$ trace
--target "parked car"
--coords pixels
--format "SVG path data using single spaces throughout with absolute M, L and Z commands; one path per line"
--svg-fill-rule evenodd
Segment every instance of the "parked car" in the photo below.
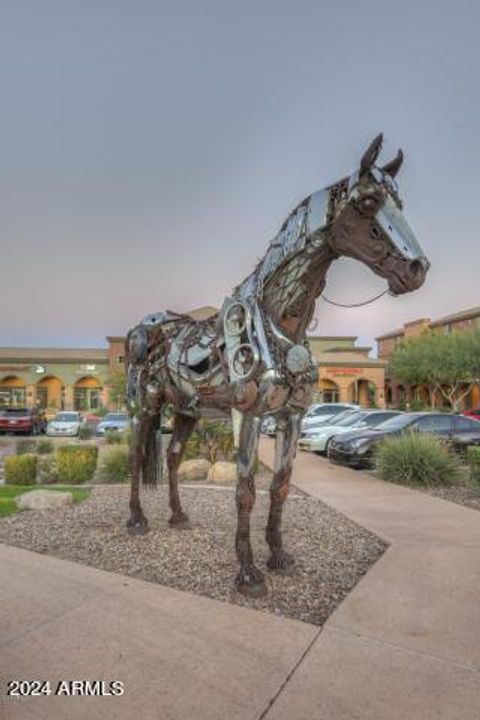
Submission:
M 317 425 L 328 421 L 338 415 L 348 410 L 356 410 L 360 409 L 358 405 L 347 403 L 320 403 L 322 404 L 311 405 L 303 417 L 301 427 L 302 431 L 313 425 Z
M 44 413 L 36 408 L 5 408 L 0 410 L 0 433 L 6 432 L 13 433 L 19 433 L 35 435 L 45 432 L 47 423 Z
M 399 414 L 399 411 L 387 410 L 361 410 L 342 413 L 331 421 L 323 423 L 319 426 L 310 427 L 306 431 L 302 433 L 299 442 L 299 447 L 304 450 L 326 453 L 332 439 L 356 429 L 373 428 L 379 425 L 389 419 Z
M 390 419 L 373 429 L 360 429 L 332 438 L 328 450 L 328 457 L 333 461 L 355 467 L 368 467 L 372 465 L 373 455 L 376 445 L 385 438 L 399 435 L 405 432 L 412 431 L 431 433 L 452 443 L 453 447 L 459 450 L 469 445 L 480 445 L 480 421 L 460 415 L 430 412 L 413 412 L 411 413 L 402 413 Z
M 47 436 L 77 436 L 80 428 L 84 423 L 84 418 L 80 412 L 72 411 L 63 411 L 58 413 L 53 420 L 48 423 L 47 428 Z
M 276 433 L 276 418 L 272 415 L 267 415 L 262 419 L 261 426 L 261 432 L 270 436 L 274 436 Z
M 103 437 L 106 431 L 114 431 L 123 432 L 129 427 L 129 419 L 127 413 L 107 413 L 101 422 L 100 421 L 96 427 L 96 434 Z
M 476 408 L 476 409 L 465 410 L 463 413 L 465 416 L 474 418 L 475 419 L 480 420 L 480 408 Z

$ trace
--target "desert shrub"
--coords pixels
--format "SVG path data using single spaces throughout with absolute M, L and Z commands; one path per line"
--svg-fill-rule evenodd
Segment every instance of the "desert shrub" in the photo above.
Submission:
M 55 456 L 51 455 L 45 455 L 38 457 L 36 480 L 38 484 L 52 484 L 58 482 L 58 470 Z
M 117 430 L 106 430 L 104 435 L 105 439 L 105 443 L 110 445 L 123 443 L 125 440 L 124 435 Z
M 198 424 L 196 429 L 190 437 L 187 443 L 184 455 L 184 460 L 200 457 L 206 457 L 210 462 L 214 463 L 218 460 L 225 460 L 229 461 L 234 459 L 235 454 L 233 430 L 230 424 L 222 421 L 213 421 L 201 420 Z
M 31 485 L 35 483 L 37 464 L 37 455 L 23 454 L 19 455 L 6 456 L 4 465 L 5 477 L 6 483 L 10 485 Z
M 37 441 L 36 446 L 36 453 L 44 455 L 49 454 L 54 452 L 54 444 L 52 440 L 48 438 L 42 438 Z
M 93 435 L 93 431 L 91 427 L 87 425 L 81 425 L 78 432 L 78 436 L 80 440 L 86 440 L 90 439 Z
M 130 476 L 128 456 L 128 447 L 123 446 L 113 447 L 104 453 L 101 460 L 99 474 L 99 481 L 107 483 L 117 483 L 129 481 Z
M 130 446 L 132 438 L 132 430 L 131 430 L 130 426 L 125 430 L 123 431 L 122 436 L 122 442 L 129 446 Z
M 470 477 L 471 481 L 475 483 L 480 484 L 480 447 L 468 447 L 467 452 L 466 458 L 470 471 Z
M 28 439 L 28 440 L 17 440 L 15 451 L 17 455 L 32 454 L 36 452 L 36 440 L 32 440 Z
M 59 448 L 57 452 L 57 460 L 58 482 L 66 484 L 80 484 L 90 481 L 96 470 L 98 454 L 98 449 L 96 445 L 66 445 Z
M 375 454 L 375 468 L 378 475 L 384 480 L 402 484 L 428 487 L 450 485 L 458 481 L 461 470 L 461 464 L 459 459 L 448 447 L 445 442 L 434 436 L 427 434 L 413 432 L 394 438 L 387 438 L 380 443 Z

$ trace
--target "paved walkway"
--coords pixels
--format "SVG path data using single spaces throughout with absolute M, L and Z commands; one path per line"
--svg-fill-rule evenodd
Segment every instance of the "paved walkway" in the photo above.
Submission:
M 478 720 L 480 716 L 480 513 L 422 493 L 380 481 L 365 473 L 334 465 L 310 453 L 298 452 L 293 479 L 298 488 L 320 499 L 389 542 L 391 546 L 333 614 L 268 715 L 269 720 L 291 719 L 428 720 Z M 273 457 L 273 441 L 262 441 L 261 458 L 271 464 Z
M 321 630 L 312 626 L 14 548 L 0 545 L 0 644 L 1 720 L 27 720 L 34 718 L 53 720 L 133 720 L 264 720 L 477 720 L 480 716 L 480 513 L 372 479 L 368 474 L 328 466 L 327 462 L 308 454 L 299 453 L 294 474 L 295 484 L 388 540 L 391 548 L 360 582 Z M 48 679 L 53 689 L 59 679 L 122 680 L 126 685 L 123 697 L 40 697 L 5 701 L 6 679 Z M 261 451 L 263 460 L 272 459 L 272 441 L 263 441 Z

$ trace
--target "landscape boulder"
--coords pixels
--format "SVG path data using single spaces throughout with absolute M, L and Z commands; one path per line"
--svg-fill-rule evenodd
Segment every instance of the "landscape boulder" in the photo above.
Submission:
M 178 480 L 185 483 L 205 480 L 211 467 L 211 463 L 207 459 L 197 458 L 182 462 L 178 471 Z
M 223 461 L 218 461 L 212 465 L 208 473 L 207 481 L 210 483 L 215 483 L 236 484 L 237 480 L 237 467 L 236 463 Z
M 19 495 L 15 498 L 16 504 L 19 509 L 39 510 L 59 508 L 73 504 L 72 492 L 54 491 L 39 489 L 27 492 Z

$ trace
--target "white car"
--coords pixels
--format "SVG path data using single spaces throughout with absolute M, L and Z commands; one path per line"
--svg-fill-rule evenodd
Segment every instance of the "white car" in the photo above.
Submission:
M 302 419 L 301 428 L 303 431 L 312 426 L 320 424 L 334 419 L 338 415 L 348 410 L 358 410 L 359 406 L 354 404 L 346 403 L 321 403 L 323 404 L 312 405 L 307 411 Z
M 303 432 L 299 441 L 299 445 L 300 449 L 316 452 L 326 453 L 331 439 L 335 436 L 363 428 L 373 428 L 400 413 L 398 411 L 380 410 L 362 410 L 345 413 L 336 422 L 330 423 L 324 423 L 316 427 L 312 427 Z
M 78 436 L 80 427 L 84 424 L 84 420 L 82 414 L 78 412 L 73 412 L 65 411 L 57 414 L 53 420 L 48 423 L 47 428 L 47 436 Z

